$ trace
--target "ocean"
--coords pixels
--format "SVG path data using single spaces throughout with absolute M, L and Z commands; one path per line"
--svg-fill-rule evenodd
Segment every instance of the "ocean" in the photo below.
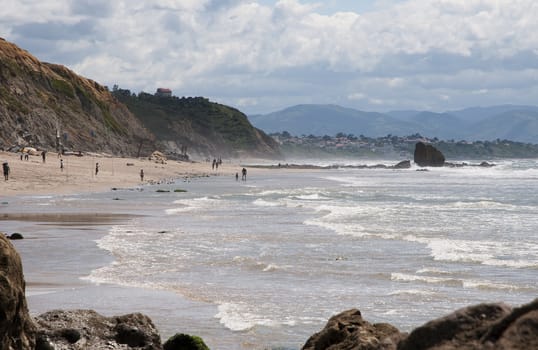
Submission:
M 179 332 L 201 335 L 211 349 L 299 349 L 312 334 L 320 330 L 332 315 L 351 308 L 358 308 L 365 319 L 373 323 L 388 322 L 405 331 L 470 304 L 502 301 L 515 306 L 535 300 L 538 292 L 538 160 L 501 160 L 493 167 L 431 168 L 427 171 L 382 169 L 273 170 L 249 174 L 247 181 L 236 181 L 235 177 L 217 176 L 177 180 L 173 183 L 99 193 L 51 196 L 31 196 L 12 198 L 0 205 L 0 212 L 61 213 L 59 219 L 14 221 L 4 220 L 1 224 L 4 231 L 22 233 L 27 239 L 14 242 L 23 259 L 30 311 L 34 314 L 57 308 L 91 308 L 109 316 L 140 311 L 151 316 L 164 338 Z M 114 218 L 69 219 L 61 215 L 81 213 L 124 214 Z

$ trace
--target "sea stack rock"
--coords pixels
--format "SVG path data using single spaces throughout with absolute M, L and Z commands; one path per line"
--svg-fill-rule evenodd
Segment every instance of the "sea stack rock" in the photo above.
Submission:
M 414 162 L 418 165 L 422 167 L 439 167 L 444 165 L 445 161 L 445 157 L 441 152 L 431 145 L 427 145 L 421 142 L 418 142 L 415 147 L 414 156 Z
M 4 235 L 0 235 L 0 349 L 25 350 L 33 350 L 35 347 L 35 327 L 29 314 L 25 296 L 25 284 L 21 260 L 17 252 L 13 246 Z

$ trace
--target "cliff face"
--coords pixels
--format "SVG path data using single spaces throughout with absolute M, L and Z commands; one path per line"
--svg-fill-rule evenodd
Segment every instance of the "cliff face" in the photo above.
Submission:
M 156 137 L 159 141 L 160 147 L 168 153 L 180 152 L 181 148 L 187 149 L 187 153 L 207 157 L 235 157 L 248 156 L 276 158 L 280 155 L 279 146 L 273 139 L 260 130 L 253 127 L 243 113 L 233 108 L 210 101 L 202 97 L 179 98 L 174 96 L 168 97 L 162 97 L 144 93 L 134 95 L 128 90 L 116 89 L 113 93 L 116 98 L 125 104 L 135 116 L 141 120 Z
M 147 145 L 152 143 L 152 134 L 146 130 L 140 121 L 133 116 L 125 106 L 117 101 L 106 88 L 91 80 L 79 76 L 63 66 L 41 62 L 33 56 L 15 45 L 0 38 L 0 147 L 6 148 L 13 145 L 28 145 L 53 151 L 57 149 L 57 135 L 65 150 L 106 152 L 122 155 L 136 155 L 140 143 Z
M 249 156 L 270 157 L 279 157 L 279 148 L 275 141 L 260 130 L 254 128 L 243 113 L 230 107 L 210 102 L 204 98 L 160 97 L 144 93 L 134 96 L 127 90 L 115 90 L 113 94 L 105 87 L 89 79 L 79 76 L 63 66 L 41 62 L 27 52 L 0 38 L 0 149 L 7 149 L 14 145 L 29 146 L 52 151 L 62 148 L 66 150 L 103 152 L 126 156 L 147 155 L 157 149 L 170 155 L 187 153 L 211 157 Z

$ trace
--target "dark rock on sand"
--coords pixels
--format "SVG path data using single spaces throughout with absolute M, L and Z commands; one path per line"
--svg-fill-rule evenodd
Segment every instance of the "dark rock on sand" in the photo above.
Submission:
M 19 240 L 24 238 L 22 234 L 18 233 L 12 233 L 11 235 L 7 236 L 8 239 L 15 240 Z
M 178 333 L 170 338 L 166 341 L 163 347 L 164 350 L 210 350 L 206 345 L 201 338 L 185 334 L 180 334 Z
M 414 157 L 414 162 L 420 166 L 432 166 L 436 167 L 439 166 L 443 166 L 445 162 L 445 157 L 441 152 L 431 145 L 427 145 L 419 141 L 415 146 Z
M 147 316 L 137 313 L 114 317 L 105 317 L 91 310 L 72 310 L 68 311 L 56 310 L 41 315 L 35 318 L 37 327 L 38 337 L 42 346 L 50 345 L 57 349 L 73 350 L 78 349 L 123 349 L 127 347 L 131 349 L 158 350 L 162 349 L 159 333 L 152 322 Z
M 23 276 L 22 264 L 20 257 L 12 245 L 4 235 L 0 235 L 0 349 L 21 350 L 34 349 L 35 345 L 35 329 L 28 311 L 25 295 L 25 282 Z
M 379 350 L 387 350 L 396 349 L 398 342 L 406 334 L 400 333 L 394 326 L 387 324 L 371 324 L 363 319 L 359 310 L 355 309 L 351 309 L 335 316 L 330 319 L 324 329 L 311 337 L 302 348 L 304 350 L 319 350 L 323 349 L 338 350 Z

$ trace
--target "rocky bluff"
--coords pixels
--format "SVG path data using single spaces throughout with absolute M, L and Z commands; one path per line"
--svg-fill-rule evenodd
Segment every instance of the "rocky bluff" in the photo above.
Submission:
M 60 148 L 71 151 L 92 151 L 127 156 L 146 156 L 157 150 L 163 151 L 169 158 L 174 159 L 174 155 L 180 155 L 183 160 L 187 152 L 201 156 L 237 156 L 276 157 L 280 155 L 279 145 L 262 131 L 253 127 L 243 113 L 230 107 L 211 102 L 203 98 L 158 97 L 144 92 L 134 96 L 127 90 L 109 89 L 90 79 L 78 75 L 64 66 L 39 61 L 36 57 L 0 37 L 0 149 L 17 149 L 21 146 L 30 146 L 51 151 Z
M 47 350 L 60 349 L 65 350 L 86 349 L 203 350 L 209 349 L 200 338 L 178 333 L 163 344 L 156 328 L 148 317 L 139 313 L 112 317 L 105 317 L 90 310 L 53 310 L 33 319 L 29 314 L 25 296 L 25 284 L 20 257 L 11 243 L 4 234 L 0 234 L 0 348 L 8 350 Z M 332 317 L 324 328 L 307 340 L 302 350 L 445 350 L 468 349 L 481 350 L 538 349 L 538 299 L 515 309 L 502 303 L 482 304 L 461 309 L 442 318 L 429 322 L 407 334 L 386 323 L 372 324 L 363 319 L 359 310 L 353 309 Z

